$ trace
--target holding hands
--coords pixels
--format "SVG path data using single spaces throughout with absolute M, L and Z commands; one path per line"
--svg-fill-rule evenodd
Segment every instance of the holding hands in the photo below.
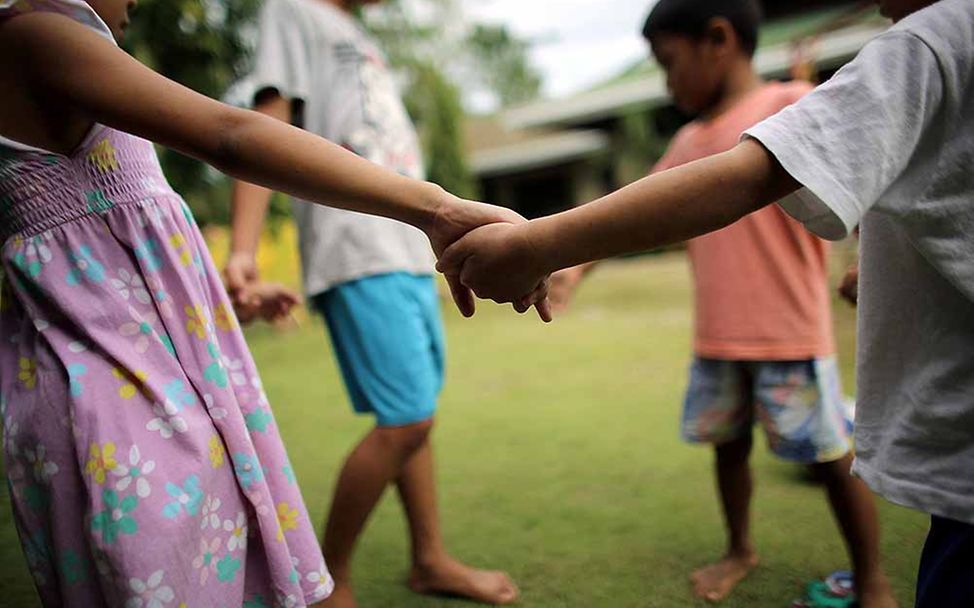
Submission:
M 474 295 L 501 303 L 512 303 L 516 311 L 523 314 L 534 305 L 543 321 L 550 322 L 552 318 L 548 297 L 548 273 L 525 266 L 531 249 L 524 237 L 528 222 L 520 215 L 508 209 L 460 199 L 444 193 L 446 197 L 439 208 L 432 226 L 427 232 L 439 261 L 437 269 L 446 276 L 454 299 L 462 314 L 469 317 L 475 312 Z
M 547 307 L 548 272 L 542 265 L 529 238 L 529 222 L 512 224 L 493 224 L 476 229 L 449 247 L 440 258 L 437 269 L 460 283 L 479 297 L 501 303 L 513 303 L 516 310 L 522 312 L 538 301 L 544 301 Z
M 512 303 L 517 312 L 524 313 L 534 305 L 543 321 L 550 322 L 552 317 L 548 294 L 548 274 L 524 264 L 530 250 L 519 236 L 527 225 L 527 220 L 510 209 L 461 199 L 437 188 L 434 195 L 433 211 L 427 220 L 416 224 L 428 235 L 435 254 L 441 259 L 438 269 L 445 275 L 455 303 L 462 314 L 468 318 L 475 313 L 475 295 L 502 303 Z M 244 324 L 257 319 L 273 322 L 286 318 L 300 297 L 282 286 L 264 283 L 260 279 L 254 251 L 241 250 L 232 252 L 224 270 L 224 277 L 239 320 Z

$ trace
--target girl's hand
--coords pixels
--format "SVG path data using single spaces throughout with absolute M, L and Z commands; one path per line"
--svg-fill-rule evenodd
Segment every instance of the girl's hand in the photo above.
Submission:
M 456 242 L 477 229 L 491 226 L 500 227 L 526 224 L 527 220 L 510 209 L 462 199 L 440 190 L 436 204 L 436 211 L 426 232 L 429 237 L 435 253 L 439 258 Z M 534 305 L 537 309 L 539 316 L 546 322 L 550 322 L 552 317 L 547 297 L 547 280 L 542 280 L 512 298 L 503 301 L 514 303 L 516 310 L 521 314 Z M 449 272 L 438 267 L 445 274 L 454 300 L 461 313 L 468 318 L 475 313 L 475 301 L 470 289 L 461 280 L 459 266 L 454 267 L 451 263 Z

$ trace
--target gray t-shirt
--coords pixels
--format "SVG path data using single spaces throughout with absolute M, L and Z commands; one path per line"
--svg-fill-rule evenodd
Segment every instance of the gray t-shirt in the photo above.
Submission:
M 855 473 L 889 500 L 929 513 L 974 524 L 974 1 L 942 0 L 905 19 L 867 45 L 855 60 L 801 101 L 744 134 L 761 142 L 804 188 L 781 204 L 786 211 L 822 237 L 842 238 L 861 222 L 861 277 L 859 313 L 858 394 Z
M 268 88 L 277 89 L 283 96 L 299 102 L 302 127 L 348 149 L 377 164 L 416 179 L 424 179 L 419 141 L 381 52 L 353 18 L 323 0 L 265 0 L 259 23 L 259 39 L 253 72 L 246 81 L 246 89 L 255 93 Z M 432 274 L 435 261 L 427 238 L 416 228 L 391 220 L 294 200 L 293 213 L 298 229 L 306 295 L 313 296 L 337 285 L 368 276 L 400 271 L 416 274 Z

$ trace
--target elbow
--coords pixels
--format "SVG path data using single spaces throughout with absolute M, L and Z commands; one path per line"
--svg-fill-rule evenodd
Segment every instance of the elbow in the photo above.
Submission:
M 226 108 L 216 119 L 216 131 L 218 135 L 213 148 L 208 153 L 208 162 L 222 172 L 231 175 L 237 174 L 243 166 L 247 147 L 245 143 L 249 133 L 260 118 L 259 114 L 237 108 Z

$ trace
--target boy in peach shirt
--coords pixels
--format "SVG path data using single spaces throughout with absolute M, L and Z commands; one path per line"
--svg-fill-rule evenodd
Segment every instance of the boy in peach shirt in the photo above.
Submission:
M 682 435 L 687 441 L 715 446 L 717 479 L 729 540 L 725 557 L 694 572 L 691 578 L 696 596 L 712 601 L 723 600 L 759 561 L 749 533 L 752 481 L 749 463 L 754 422 L 761 422 L 773 453 L 786 460 L 810 465 L 825 482 L 829 500 L 847 542 L 863 606 L 892 605 L 888 584 L 879 566 L 877 517 L 873 499 L 863 482 L 849 475 L 852 457 L 835 355 L 827 273 L 828 244 L 810 233 L 777 206 L 768 206 L 717 232 L 687 242 L 695 289 L 694 355 L 683 412 Z M 648 18 L 643 33 L 666 75 L 676 106 L 698 118 L 680 130 L 653 172 L 660 172 L 732 149 L 747 129 L 787 107 L 813 89 L 807 82 L 763 83 L 752 67 L 761 14 L 756 0 L 660 0 Z M 552 295 L 555 306 L 561 305 L 587 268 L 577 267 L 554 275 Z

